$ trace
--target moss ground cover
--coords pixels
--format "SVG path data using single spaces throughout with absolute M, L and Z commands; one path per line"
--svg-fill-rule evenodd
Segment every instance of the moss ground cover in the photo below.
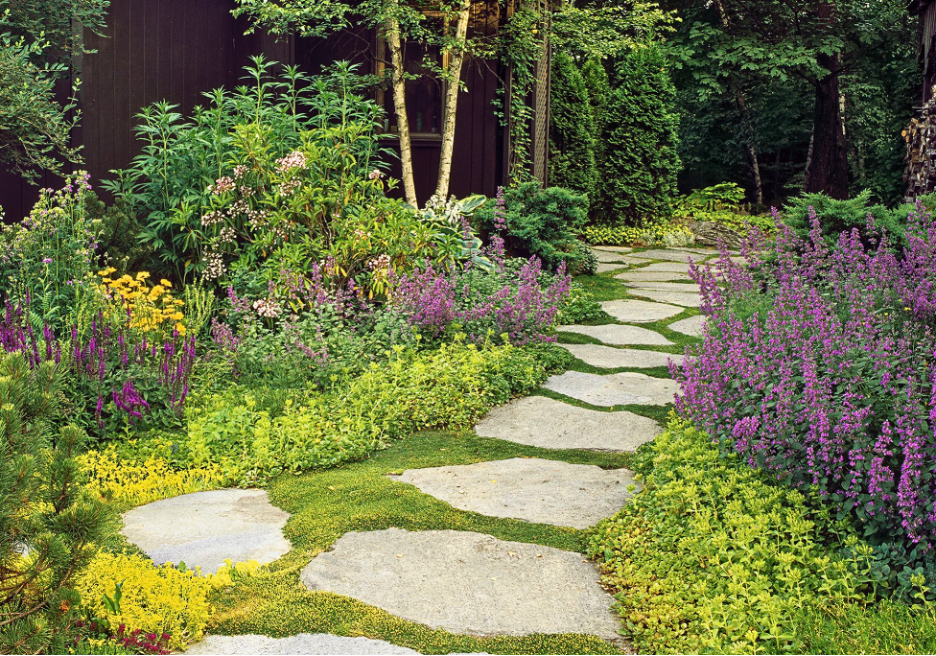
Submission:
M 276 636 L 319 631 L 384 639 L 427 653 L 486 651 L 490 653 L 616 653 L 609 644 L 598 638 L 568 635 L 476 638 L 456 635 L 407 622 L 366 604 L 332 594 L 307 592 L 298 582 L 299 570 L 345 532 L 377 530 L 393 526 L 410 530 L 451 529 L 486 533 L 505 540 L 527 542 L 576 551 L 583 549 L 582 533 L 573 529 L 494 518 L 456 509 L 408 485 L 386 478 L 405 469 L 463 464 L 516 457 L 536 457 L 611 468 L 627 466 L 634 460 L 632 455 L 546 450 L 476 436 L 467 432 L 427 432 L 415 434 L 368 459 L 321 472 L 279 476 L 269 486 L 272 502 L 293 515 L 285 530 L 295 548 L 265 574 L 240 581 L 211 598 L 217 609 L 208 630 L 231 634 L 256 632 Z

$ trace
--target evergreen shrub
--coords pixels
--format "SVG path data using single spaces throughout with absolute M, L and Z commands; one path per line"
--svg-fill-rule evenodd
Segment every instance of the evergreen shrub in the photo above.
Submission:
M 591 199 L 595 198 L 595 188 L 597 180 L 594 149 L 595 134 L 589 96 L 581 73 L 572 57 L 560 51 L 553 57 L 552 68 L 550 117 L 549 170 L 548 179 L 550 185 L 568 188 Z

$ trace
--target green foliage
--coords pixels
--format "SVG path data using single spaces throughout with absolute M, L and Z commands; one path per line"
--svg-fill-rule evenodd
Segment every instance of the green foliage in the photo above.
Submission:
M 173 461 L 177 466 L 218 467 L 228 483 L 253 484 L 283 471 L 294 472 L 331 467 L 344 462 L 361 459 L 369 453 L 420 429 L 470 426 L 490 409 L 509 400 L 514 395 L 530 392 L 569 358 L 553 346 L 521 347 L 486 345 L 480 348 L 457 341 L 451 345 L 442 344 L 438 350 L 419 353 L 398 346 L 385 365 L 374 364 L 358 376 L 336 376 L 328 391 L 296 393 L 272 413 L 256 398 L 265 392 L 237 386 L 188 406 L 188 433 L 177 442 Z
M 721 454 L 707 436 L 687 426 L 675 423 L 652 444 L 653 469 L 644 482 L 644 489 L 622 512 L 593 529 L 587 553 L 602 560 L 603 580 L 616 591 L 625 631 L 640 652 L 803 653 L 816 636 L 801 624 L 802 615 L 850 605 L 863 612 L 874 597 L 877 576 L 870 565 L 872 548 L 848 533 L 845 524 L 834 522 L 826 510 L 817 510 L 801 492 L 772 484 L 759 471 L 748 468 L 735 454 Z M 919 593 L 923 585 L 922 576 L 914 583 Z M 848 547 L 849 555 L 838 555 Z
M 677 153 L 679 116 L 675 104 L 675 92 L 662 51 L 658 47 L 652 46 L 628 53 L 617 62 L 612 80 L 612 91 L 609 97 L 605 127 L 601 140 L 605 149 L 605 157 L 599 169 L 601 191 L 596 215 L 601 222 L 623 222 L 628 225 L 644 226 L 671 213 L 670 200 L 675 191 L 676 176 L 681 165 Z
M 824 608 L 806 607 L 797 619 L 797 624 L 808 643 L 803 652 L 817 654 L 927 654 L 936 652 L 936 608 L 932 604 L 910 606 L 885 600 L 869 607 L 851 604 L 830 605 Z
M 686 219 L 702 222 L 713 222 L 721 224 L 745 236 L 750 227 L 757 227 L 764 235 L 769 236 L 775 233 L 776 227 L 772 216 L 749 215 L 741 206 L 745 193 L 741 187 L 734 183 L 721 183 L 713 186 L 697 190 L 686 196 L 677 199 L 674 205 L 674 216 L 678 219 Z
M 27 2 L 0 0 L 0 163 L 9 164 L 27 179 L 36 180 L 39 168 L 60 172 L 64 161 L 79 162 L 79 151 L 71 145 L 70 132 L 81 116 L 74 95 L 62 105 L 57 98 L 56 84 L 69 75 L 68 57 L 86 51 L 76 37 L 82 27 L 95 32 L 103 28 L 109 0 L 31 0 Z
M 85 496 L 78 482 L 78 469 L 74 458 L 83 447 L 86 437 L 81 430 L 71 425 L 56 429 L 63 421 L 63 380 L 59 369 L 53 363 L 44 363 L 32 371 L 22 355 L 3 355 L 0 361 L 0 653 L 60 653 L 74 634 L 73 625 L 77 618 L 78 596 L 71 587 L 76 571 L 93 555 L 92 544 L 99 536 L 103 520 L 100 507 Z
M 65 325 L 80 308 L 80 297 L 91 283 L 99 240 L 105 234 L 102 221 L 91 216 L 88 210 L 88 194 L 90 190 L 87 174 L 80 173 L 65 181 L 65 186 L 58 191 L 42 190 L 39 200 L 26 218 L 20 223 L 3 226 L 0 236 L 0 292 L 17 303 L 30 306 L 33 316 L 28 318 L 40 331 L 44 323 L 56 329 Z
M 559 325 L 569 325 L 604 319 L 608 317 L 601 306 L 584 287 L 574 281 L 565 302 L 560 306 L 556 321 Z
M 848 200 L 835 200 L 823 194 L 805 194 L 793 199 L 784 207 L 782 219 L 802 237 L 806 237 L 810 229 L 810 207 L 816 212 L 824 238 L 830 245 L 836 243 L 841 232 L 857 229 L 864 239 L 871 238 L 867 231 L 868 216 L 870 215 L 877 229 L 883 231 L 889 238 L 892 247 L 905 244 L 906 220 L 912 206 L 899 206 L 893 209 L 877 204 L 871 205 L 871 190 L 866 190 Z
M 553 57 L 551 69 L 552 76 L 550 89 L 551 97 L 549 117 L 550 121 L 549 166 L 548 178 L 551 185 L 568 188 L 591 199 L 596 199 L 597 172 L 595 168 L 595 132 L 589 95 L 582 75 L 572 57 L 559 50 Z
M 375 129 L 382 112 L 375 102 L 356 95 L 363 83 L 355 74 L 355 66 L 338 62 L 332 74 L 310 80 L 295 67 L 284 67 L 278 78 L 271 75 L 274 63 L 255 57 L 253 66 L 246 69 L 251 83 L 231 91 L 219 89 L 206 95 L 210 105 L 196 109 L 193 117 L 186 121 L 173 105 L 158 103 L 141 111 L 137 135 L 143 142 L 142 153 L 106 187 L 143 219 L 140 241 L 152 245 L 163 267 L 181 281 L 198 274 L 213 280 L 225 274 L 228 266 L 253 271 L 291 236 L 300 251 L 283 253 L 280 258 L 290 264 L 298 258 L 317 260 L 334 249 L 345 264 L 360 266 L 361 262 L 347 262 L 350 232 L 390 218 L 408 220 L 400 206 L 383 198 L 380 177 L 371 177 L 381 153 Z M 331 226 L 333 213 L 340 215 Z
M 692 233 L 685 226 L 669 222 L 657 222 L 645 227 L 632 227 L 621 225 L 592 225 L 585 227 L 584 236 L 588 243 L 597 245 L 638 246 L 670 246 L 691 245 L 693 241 Z
M 546 268 L 556 271 L 562 262 L 566 262 L 569 272 L 574 274 L 591 265 L 577 238 L 579 232 L 587 219 L 588 202 L 586 198 L 569 190 L 557 187 L 543 189 L 534 181 L 504 191 L 506 222 L 505 243 L 510 253 L 521 258 L 538 257 Z M 491 235 L 496 229 L 496 206 L 492 203 L 486 203 L 475 216 L 483 231 Z

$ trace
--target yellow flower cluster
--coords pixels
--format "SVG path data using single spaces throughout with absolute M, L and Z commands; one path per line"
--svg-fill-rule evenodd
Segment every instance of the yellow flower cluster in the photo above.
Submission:
M 97 497 L 134 505 L 138 505 L 193 492 L 217 488 L 223 483 L 224 477 L 217 467 L 211 466 L 180 470 L 173 469 L 163 458 L 151 456 L 144 461 L 128 461 L 120 456 L 114 447 L 110 446 L 101 452 L 92 450 L 78 456 L 77 461 L 86 478 L 86 487 Z
M 112 300 L 118 302 L 124 311 L 130 309 L 130 326 L 145 332 L 162 332 L 173 328 L 183 335 L 185 331 L 183 307 L 185 302 L 173 297 L 170 281 L 163 279 L 153 286 L 148 281 L 150 274 L 144 271 L 139 272 L 134 276 L 127 274 L 117 278 L 111 277 L 117 272 L 112 266 L 98 272 L 102 282 L 101 291 Z
M 97 554 L 75 580 L 75 590 L 80 594 L 83 606 L 93 616 L 107 620 L 114 629 L 123 624 L 128 632 L 138 629 L 159 636 L 169 633 L 169 646 L 175 650 L 184 649 L 187 644 L 200 640 L 203 636 L 211 610 L 208 597 L 214 586 L 209 578 L 199 576 L 197 570 L 182 571 L 169 564 L 156 567 L 151 560 L 141 555 L 113 554 L 101 551 Z M 118 613 L 105 606 L 104 595 L 114 599 L 118 584 L 121 592 Z

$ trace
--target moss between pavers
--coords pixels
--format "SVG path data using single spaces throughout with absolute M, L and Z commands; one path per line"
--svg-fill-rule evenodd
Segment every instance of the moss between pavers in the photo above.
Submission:
M 471 463 L 515 457 L 536 457 L 611 468 L 628 467 L 635 455 L 569 450 L 547 450 L 489 438 L 480 438 L 469 432 L 427 432 L 414 435 L 367 460 L 325 471 L 277 477 L 268 488 L 273 504 L 292 514 L 284 532 L 295 548 L 270 567 L 269 573 L 257 578 L 242 580 L 213 598 L 217 610 L 209 627 L 210 632 L 226 634 L 257 633 L 278 637 L 304 632 L 319 632 L 382 639 L 426 653 L 486 651 L 490 653 L 617 653 L 613 646 L 596 637 L 564 635 L 478 638 L 458 635 L 406 621 L 361 602 L 328 593 L 307 591 L 299 582 L 299 571 L 314 557 L 347 531 L 365 531 L 396 527 L 408 530 L 452 529 L 485 533 L 501 539 L 544 545 L 581 553 L 583 546 L 580 530 L 495 518 L 458 510 L 408 485 L 387 479 L 387 475 L 409 469 Z

